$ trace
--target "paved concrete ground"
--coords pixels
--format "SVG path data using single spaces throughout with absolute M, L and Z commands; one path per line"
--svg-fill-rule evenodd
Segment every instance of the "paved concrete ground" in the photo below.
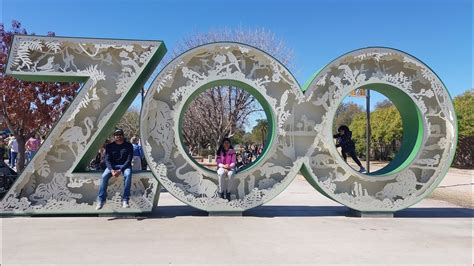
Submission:
M 430 195 L 430 198 L 442 200 L 467 208 L 474 208 L 474 170 L 464 169 L 450 168 L 448 173 L 436 190 Z M 370 168 L 371 172 L 377 171 L 387 165 L 387 162 L 370 161 Z M 358 167 L 350 158 L 348 162 L 354 169 L 358 169 Z M 366 167 L 366 162 L 361 160 L 362 165 Z
M 423 200 L 411 208 L 397 213 L 395 218 L 363 218 L 349 217 L 347 209 L 317 193 L 302 177 L 298 176 L 288 189 L 268 204 L 245 212 L 243 217 L 207 217 L 205 213 L 184 205 L 167 193 L 161 195 L 159 211 L 146 217 L 74 217 L 54 218 L 46 217 L 24 218 L 0 218 L 2 230 L 1 265 L 56 264 L 60 265 L 77 264 L 83 265 L 180 264 L 308 264 L 312 265 L 333 264 L 378 264 L 473 265 L 473 224 L 474 210 L 448 201 L 439 200 L 437 196 Z M 436 191 L 443 195 L 445 189 L 468 191 L 467 198 L 472 199 L 473 170 L 469 171 L 450 173 Z

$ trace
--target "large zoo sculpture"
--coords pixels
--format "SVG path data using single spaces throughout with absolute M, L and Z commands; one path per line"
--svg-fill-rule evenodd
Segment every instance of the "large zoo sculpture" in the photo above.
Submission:
M 148 41 L 22 36 L 16 35 L 14 39 L 5 73 L 26 80 L 63 81 L 83 82 L 82 89 L 50 134 L 38 152 L 0 203 L 1 213 L 17 215 L 83 213 L 149 212 L 157 206 L 160 185 L 184 203 L 209 212 L 241 212 L 267 202 L 284 190 L 300 171 L 313 187 L 326 196 L 352 209 L 364 212 L 393 212 L 410 206 L 428 195 L 439 183 L 447 172 L 454 155 L 456 143 L 456 118 L 451 99 L 444 85 L 432 70 L 416 58 L 398 50 L 377 47 L 360 49 L 341 56 L 319 71 L 305 87 L 301 88 L 291 73 L 281 63 L 259 49 L 240 43 L 212 43 L 194 48 L 177 57 L 161 71 L 151 85 L 142 107 L 140 132 L 146 159 L 152 172 L 134 173 L 130 209 L 120 209 L 120 195 L 123 184 L 120 178 L 109 184 L 108 203 L 103 210 L 95 211 L 94 206 L 101 173 L 86 172 L 87 164 L 110 133 L 166 52 L 164 44 L 159 41 Z M 235 197 L 228 201 L 217 197 L 217 174 L 200 166 L 188 156 L 182 143 L 180 131 L 184 112 L 188 104 L 201 92 L 215 85 L 227 85 L 239 87 L 254 95 L 262 104 L 269 122 L 268 142 L 262 155 L 254 165 L 236 174 Z M 371 174 L 359 173 L 346 164 L 338 154 L 332 137 L 333 119 L 340 103 L 351 91 L 362 87 L 375 90 L 387 96 L 397 107 L 402 117 L 404 132 L 401 150 L 388 166 Z

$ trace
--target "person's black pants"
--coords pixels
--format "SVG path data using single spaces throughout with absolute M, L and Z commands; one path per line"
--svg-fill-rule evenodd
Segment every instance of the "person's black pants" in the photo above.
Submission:
M 345 162 L 347 162 L 347 153 L 352 158 L 359 167 L 362 167 L 362 165 L 358 158 L 357 157 L 354 149 L 350 149 L 352 150 L 342 150 L 342 155 Z

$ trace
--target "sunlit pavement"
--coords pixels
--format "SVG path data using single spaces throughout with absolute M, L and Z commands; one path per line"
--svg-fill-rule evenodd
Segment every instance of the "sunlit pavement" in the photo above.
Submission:
M 348 209 L 326 198 L 315 190 L 300 175 L 284 192 L 267 204 L 244 213 L 242 217 L 207 217 L 206 213 L 184 205 L 165 192 L 161 194 L 158 212 L 142 217 L 21 217 L 0 219 L 2 230 L 1 265 L 56 264 L 60 265 L 77 264 L 83 265 L 178 264 L 308 264 L 314 265 L 331 264 L 368 264 L 387 265 L 391 264 L 462 265 L 472 265 L 473 223 L 474 211 L 446 201 L 428 198 L 408 209 L 396 213 L 394 218 L 361 218 L 349 216 Z M 454 175 L 450 172 L 437 191 L 450 187 L 457 189 L 464 186 L 452 186 L 468 181 L 472 190 L 472 171 L 454 170 Z

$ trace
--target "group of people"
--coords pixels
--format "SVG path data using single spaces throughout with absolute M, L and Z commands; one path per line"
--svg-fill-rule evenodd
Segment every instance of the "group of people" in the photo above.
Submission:
M 263 152 L 263 145 L 254 145 L 256 144 L 241 146 L 239 152 L 235 151 L 230 139 L 228 138 L 224 138 L 217 151 L 216 157 L 218 181 L 218 189 L 220 197 L 229 201 L 231 200 L 231 193 L 234 186 L 234 175 L 239 169 L 255 161 Z
M 248 158 L 252 158 L 256 159 L 263 151 L 263 145 L 259 146 L 252 146 L 250 150 L 247 145 L 243 150 L 240 151 L 240 155 L 237 155 L 229 138 L 225 138 L 217 151 L 217 168 L 219 196 L 230 201 L 231 199 L 231 193 L 234 181 L 234 177 L 236 170 L 237 170 L 244 165 L 252 162 L 252 159 L 248 160 Z M 358 172 L 366 172 L 366 169 L 362 165 L 356 154 L 354 141 L 352 139 L 352 133 L 346 125 L 343 125 L 338 128 L 338 133 L 332 136 L 336 139 L 336 148 L 340 147 L 344 161 L 347 162 L 347 156 L 349 155 L 360 168 Z M 241 156 L 242 160 L 240 162 L 237 158 Z M 254 154 L 250 151 L 256 152 Z
M 7 138 L 0 138 L 0 157 L 2 161 L 6 154 L 8 158 L 8 164 L 10 168 L 15 168 L 17 164 L 19 149 L 19 145 L 18 141 L 14 135 L 10 134 Z M 32 160 L 33 156 L 38 152 L 39 148 L 46 138 L 43 135 L 40 139 L 35 133 L 25 142 L 25 153 L 26 157 L 25 160 L 25 164 Z
M 244 146 L 240 146 L 240 150 L 236 150 L 236 168 L 239 169 L 245 166 L 250 164 L 258 158 L 263 152 L 263 145 L 261 144 L 254 144 L 248 145 L 248 144 Z
M 135 136 L 131 138 L 131 142 L 126 141 L 123 129 L 116 129 L 113 134 L 114 141 L 109 143 L 107 140 L 99 151 L 96 158 L 93 162 L 96 170 L 103 170 L 98 193 L 96 210 L 102 209 L 106 201 L 108 181 L 112 177 L 118 177 L 122 175 L 124 178 L 124 192 L 122 198 L 122 208 L 130 208 L 129 202 L 132 177 L 132 171 L 143 170 L 144 154 L 139 142 L 139 138 Z M 217 165 L 218 187 L 219 197 L 231 201 L 231 194 L 236 170 L 254 161 L 263 151 L 263 145 L 247 145 L 241 148 L 238 154 L 235 151 L 229 138 L 224 138 L 217 151 L 217 157 L 216 159 Z M 341 147 L 344 161 L 347 161 L 347 154 L 355 161 L 360 168 L 359 172 L 365 172 L 365 169 L 357 157 L 355 151 L 355 145 L 352 139 L 352 133 L 347 126 L 343 125 L 338 128 L 338 133 L 333 136 L 337 141 L 336 147 Z M 18 149 L 18 142 L 14 136 L 10 135 L 6 140 L 0 139 L 0 156 L 6 151 L 5 146 L 8 148 L 9 164 L 12 168 L 15 166 Z M 31 160 L 38 150 L 44 139 L 39 139 L 33 136 L 25 143 L 25 148 L 27 152 L 27 160 Z
M 122 175 L 124 178 L 124 192 L 122 198 L 122 208 L 129 208 L 129 204 L 132 176 L 132 170 L 136 171 L 142 169 L 144 160 L 142 148 L 139 143 L 139 138 L 135 136 L 131 138 L 131 143 L 126 140 L 122 129 L 116 129 L 113 134 L 114 142 L 106 142 L 100 150 L 98 154 L 98 161 L 96 170 L 104 170 L 101 178 L 96 209 L 101 209 L 105 204 L 107 196 L 107 190 L 108 182 L 111 177 L 118 177 Z M 12 134 L 5 138 L 0 138 L 0 159 L 4 159 L 5 152 L 8 157 L 8 163 L 11 168 L 15 167 L 17 163 L 17 157 L 19 150 L 19 145 L 17 139 Z M 26 157 L 27 162 L 31 160 L 38 150 L 45 138 L 38 139 L 36 134 L 26 141 L 25 145 Z

